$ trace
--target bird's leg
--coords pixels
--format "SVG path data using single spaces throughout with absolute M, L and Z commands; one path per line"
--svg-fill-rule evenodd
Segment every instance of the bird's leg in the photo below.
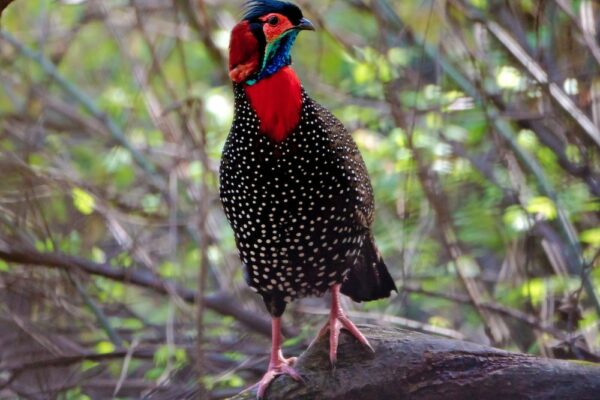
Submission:
M 374 351 L 366 338 L 346 315 L 341 306 L 340 301 L 340 284 L 336 284 L 331 287 L 332 302 L 331 303 L 331 309 L 328 321 L 319 332 L 315 341 L 320 337 L 325 335 L 329 330 L 329 339 L 330 349 L 329 354 L 331 365 L 334 366 L 337 360 L 337 350 L 339 339 L 339 335 L 342 328 L 346 329 L 353 336 L 361 343 L 372 351 Z
M 255 386 L 257 387 L 257 398 L 262 399 L 268 387 L 275 378 L 280 375 L 288 375 L 297 381 L 302 381 L 302 378 L 298 372 L 293 368 L 296 358 L 294 357 L 286 359 L 283 356 L 281 348 L 282 341 L 281 330 L 281 317 L 274 317 L 272 320 L 272 344 L 270 360 L 267 372 Z

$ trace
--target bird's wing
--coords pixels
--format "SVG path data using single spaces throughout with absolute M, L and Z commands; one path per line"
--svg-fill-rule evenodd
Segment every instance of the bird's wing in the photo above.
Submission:
M 313 101 L 316 114 L 323 122 L 322 123 L 329 139 L 329 144 L 333 150 L 339 164 L 343 166 L 348 180 L 347 184 L 351 187 L 356 200 L 354 216 L 355 220 L 364 228 L 369 229 L 374 220 L 374 204 L 373 191 L 366 166 L 355 142 L 350 134 L 341 122 L 332 113 L 322 106 Z

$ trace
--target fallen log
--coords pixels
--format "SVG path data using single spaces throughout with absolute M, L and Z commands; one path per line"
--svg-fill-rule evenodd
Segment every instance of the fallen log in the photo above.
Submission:
M 381 399 L 392 400 L 411 399 L 444 400 L 483 399 L 487 400 L 550 399 L 600 400 L 600 364 L 585 362 L 548 359 L 504 351 L 476 344 L 403 330 L 362 325 L 361 330 L 369 340 L 375 351 L 372 353 L 343 331 L 340 340 L 337 366 L 332 370 L 328 360 L 328 338 L 321 338 L 298 358 L 296 367 L 305 379 L 305 383 L 299 383 L 286 376 L 277 377 L 267 392 L 266 400 L 376 400 Z M 254 400 L 257 396 L 255 390 L 247 390 L 231 400 Z

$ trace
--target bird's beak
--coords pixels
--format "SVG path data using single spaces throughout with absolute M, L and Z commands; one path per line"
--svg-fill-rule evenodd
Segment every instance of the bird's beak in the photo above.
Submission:
M 315 31 L 315 28 L 311 21 L 305 18 L 304 17 L 296 27 L 295 25 L 295 29 L 300 30 L 306 30 Z

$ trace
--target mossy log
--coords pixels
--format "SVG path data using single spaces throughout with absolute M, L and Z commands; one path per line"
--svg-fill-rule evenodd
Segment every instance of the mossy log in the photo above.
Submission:
M 512 400 L 525 399 L 600 400 L 600 365 L 591 363 L 548 359 L 509 352 L 471 343 L 402 330 L 361 325 L 361 330 L 369 340 L 374 349 L 374 353 L 363 347 L 353 338 L 343 331 L 338 351 L 338 361 L 334 370 L 330 367 L 328 359 L 328 341 L 323 337 L 299 357 L 296 366 L 305 379 L 305 383 L 298 383 L 286 376 L 277 377 L 267 392 L 266 400 L 375 400 L 379 399 L 394 400 L 409 399 L 446 400 L 461 399 Z M 256 392 L 248 389 L 231 400 L 256 400 Z

